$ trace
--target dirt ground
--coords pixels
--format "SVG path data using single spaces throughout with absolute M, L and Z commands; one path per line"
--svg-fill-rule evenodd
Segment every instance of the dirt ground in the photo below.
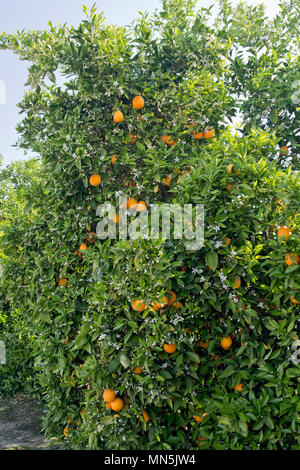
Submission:
M 20 394 L 11 399 L 0 399 L 0 450 L 58 450 L 59 446 L 55 445 L 55 442 L 47 442 L 43 434 L 41 420 L 43 414 L 41 405 L 38 401 L 21 394 Z

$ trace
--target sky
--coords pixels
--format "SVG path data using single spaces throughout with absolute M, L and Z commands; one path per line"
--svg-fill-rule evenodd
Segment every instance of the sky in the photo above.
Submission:
M 46 29 L 49 20 L 54 24 L 60 23 L 77 26 L 84 17 L 82 9 L 83 4 L 90 8 L 95 2 L 99 12 L 103 12 L 107 23 L 123 26 L 130 24 L 138 15 L 138 11 L 147 11 L 151 12 L 160 7 L 161 0 L 43 0 L 12 0 L 0 2 L 0 34 L 4 31 L 11 33 L 24 29 Z M 19 60 L 16 55 L 9 51 L 0 51 L 0 153 L 3 157 L 4 164 L 20 159 L 27 158 L 22 149 L 17 149 L 14 145 L 18 138 L 15 128 L 22 118 L 16 103 L 21 101 L 27 77 L 27 63 Z M 265 3 L 268 15 L 273 16 L 278 10 L 279 0 L 246 0 L 247 4 Z M 211 0 L 198 0 L 198 5 L 206 7 L 216 2 Z M 231 2 L 236 5 L 237 0 Z

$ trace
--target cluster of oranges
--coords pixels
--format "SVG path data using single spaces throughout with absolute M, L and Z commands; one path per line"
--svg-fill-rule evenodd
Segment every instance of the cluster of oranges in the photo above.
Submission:
M 121 398 L 117 397 L 115 391 L 111 389 L 106 389 L 103 393 L 103 399 L 105 403 L 105 407 L 114 411 L 121 411 L 124 405 L 123 401 Z
M 103 393 L 102 397 L 105 403 L 105 407 L 112 410 L 117 412 L 122 410 L 124 406 L 124 402 L 121 398 L 117 397 L 115 391 L 111 389 L 105 389 Z M 146 423 L 150 420 L 149 416 L 146 410 L 143 410 L 142 413 L 144 419 Z M 129 402 L 129 398 L 126 394 L 125 400 L 126 404 L 126 409 L 128 409 Z M 117 413 L 116 415 L 115 413 L 114 418 L 118 418 L 120 417 Z M 136 371 L 133 373 L 137 373 Z

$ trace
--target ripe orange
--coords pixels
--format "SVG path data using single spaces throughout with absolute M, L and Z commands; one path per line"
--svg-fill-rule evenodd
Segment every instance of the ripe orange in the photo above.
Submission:
M 196 422 L 200 423 L 204 420 L 203 419 L 206 415 L 206 413 L 201 412 L 202 416 L 203 417 L 197 416 L 199 415 L 194 415 L 194 418 Z
M 161 138 L 161 139 L 164 143 L 170 145 L 168 146 L 173 146 L 175 143 L 177 141 L 170 136 L 164 135 Z
M 121 398 L 115 398 L 115 399 L 111 401 L 111 409 L 114 411 L 118 411 L 122 410 L 122 409 L 124 405 L 124 404 Z
M 140 312 L 145 310 L 146 308 L 146 307 L 145 303 L 141 300 L 134 300 L 132 304 L 132 306 L 133 310 L 137 311 L 141 311 Z
M 280 155 L 287 155 L 289 152 L 289 150 L 287 146 L 283 146 L 281 147 L 280 148 Z
M 172 306 L 174 303 L 177 297 L 174 291 L 170 291 L 169 293 L 168 291 L 168 296 L 166 296 L 163 298 L 163 302 L 167 305 L 168 305 Z
M 299 264 L 300 259 L 298 255 L 296 254 L 291 254 L 289 253 L 285 255 L 285 263 L 289 266 L 293 264 Z
M 184 305 L 180 302 L 176 302 L 177 303 L 174 303 L 173 307 L 174 307 L 176 311 L 178 308 L 182 308 L 183 306 Z
M 147 210 L 147 204 L 143 201 L 139 201 L 137 204 L 136 209 L 137 211 L 142 212 Z
M 148 423 L 150 419 L 148 414 L 146 410 L 143 410 L 142 412 L 145 422 Z
M 233 185 L 231 184 L 233 183 L 228 183 L 227 187 L 226 185 L 226 190 L 229 191 L 230 191 Z
M 95 232 L 88 232 L 88 238 L 87 236 L 86 241 L 91 243 L 95 243 L 96 241 L 97 236 Z
M 198 439 L 197 444 L 198 447 L 201 447 L 201 443 L 198 441 L 204 441 L 207 439 L 203 437 L 201 435 Z
M 145 103 L 144 98 L 141 96 L 135 96 L 132 101 L 132 105 L 134 109 L 139 110 L 143 108 Z
M 243 388 L 243 384 L 241 383 L 240 384 L 236 384 L 234 387 L 234 390 L 240 392 L 241 392 Z
M 137 140 L 137 135 L 135 135 L 131 133 L 129 133 L 130 140 L 126 143 L 133 144 L 135 144 Z
M 114 162 L 115 164 L 117 157 L 118 159 L 118 155 L 116 154 L 112 156 L 111 161 L 112 165 L 114 165 Z
M 174 353 L 176 350 L 177 349 L 176 344 L 164 344 L 163 347 L 164 351 L 170 354 Z
M 203 135 L 205 139 L 209 139 L 213 137 L 214 137 L 215 134 L 214 129 L 210 129 L 206 131 L 204 131 Z
M 209 344 L 209 340 L 206 340 L 205 344 L 204 342 L 203 344 L 202 340 L 200 340 L 199 345 L 201 347 L 205 349 L 207 349 Z
M 225 350 L 229 350 L 232 344 L 232 339 L 229 337 L 223 337 L 220 342 L 221 347 Z
M 167 176 L 165 180 L 165 184 L 168 186 L 170 186 L 171 180 L 171 176 Z
M 84 243 L 80 245 L 79 250 L 83 251 L 87 250 L 87 245 Z
M 113 218 L 113 222 L 118 223 L 119 223 L 119 219 L 120 220 L 119 214 L 115 214 L 115 216 Z
M 277 233 L 277 237 L 279 238 L 283 236 L 287 239 L 291 234 L 292 233 L 290 229 L 286 226 L 282 226 L 278 229 Z
M 58 286 L 66 286 L 67 284 L 67 279 L 63 278 L 60 278 L 58 281 Z
M 137 207 L 138 202 L 137 201 L 135 198 L 130 198 L 129 200 L 128 198 L 127 204 L 127 208 L 130 209 L 136 209 Z
M 294 304 L 300 304 L 300 302 L 296 300 L 296 299 L 291 296 L 290 297 L 290 301 Z
M 95 187 L 100 185 L 101 181 L 101 179 L 100 175 L 96 174 L 92 174 L 94 175 L 91 175 L 90 180 L 90 184 Z
M 113 118 L 114 122 L 119 123 L 123 121 L 124 117 L 123 113 L 119 110 L 114 113 Z
M 226 237 L 225 240 L 225 245 L 228 245 L 226 246 L 230 245 L 231 241 L 232 240 L 228 237 Z
M 203 138 L 204 137 L 204 133 L 201 131 L 197 133 L 194 131 L 193 134 L 194 138 L 198 140 Z
M 149 307 L 151 311 L 157 311 L 166 306 L 166 304 L 164 303 L 158 303 L 152 302 L 152 306 Z
M 235 278 L 234 277 L 234 282 L 235 280 L 233 287 L 234 289 L 238 289 L 241 285 L 241 281 L 239 279 Z
M 231 173 L 232 172 L 233 164 L 228 164 L 227 169 L 227 173 Z
M 107 409 L 111 409 L 111 402 L 107 402 L 106 401 L 105 406 Z
M 197 364 L 201 363 L 200 362 L 200 356 L 196 353 L 194 353 L 197 358 L 198 359 L 193 359 L 191 360 Z
M 102 397 L 105 402 L 110 402 L 114 400 L 116 396 L 116 394 L 114 390 L 110 389 L 106 389 L 103 393 Z
M 68 431 L 68 426 L 66 426 L 63 431 L 64 436 L 67 437 L 69 432 Z
M 139 366 L 138 365 L 134 371 L 134 374 L 137 375 L 141 374 L 142 372 L 142 368 Z

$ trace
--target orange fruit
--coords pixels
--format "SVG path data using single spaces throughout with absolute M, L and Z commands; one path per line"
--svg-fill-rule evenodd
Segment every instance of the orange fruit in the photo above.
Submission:
M 221 347 L 225 350 L 229 350 L 232 344 L 232 339 L 229 337 L 223 337 L 220 342 Z
M 169 291 L 168 294 L 168 298 L 166 295 L 163 299 L 163 302 L 167 305 L 171 305 L 171 307 L 174 303 L 177 297 L 174 291 Z
M 198 439 L 197 444 L 198 447 L 201 447 L 201 443 L 198 441 L 204 441 L 207 439 L 203 437 L 201 435 Z
M 95 187 L 100 185 L 101 181 L 101 179 L 100 175 L 96 174 L 92 174 L 94 175 L 91 175 L 90 180 L 90 184 Z
M 68 426 L 64 428 L 63 432 L 64 436 L 66 436 L 67 438 L 68 434 Z
M 205 349 L 207 349 L 209 344 L 209 340 L 206 340 L 206 341 L 204 344 L 200 339 L 199 346 Z
M 137 140 L 137 135 L 135 135 L 131 133 L 129 133 L 130 140 L 126 143 L 133 144 L 135 144 Z
M 119 110 L 118 110 L 113 114 L 113 118 L 114 122 L 119 123 L 123 121 L 124 117 L 123 113 Z
M 236 384 L 234 387 L 234 390 L 240 392 L 241 392 L 243 388 L 243 384 L 241 383 L 240 384 Z
M 118 159 L 118 155 L 116 154 L 112 156 L 111 161 L 112 165 L 114 165 L 114 162 L 115 164 L 117 157 Z
M 88 232 L 88 238 L 87 236 L 86 241 L 91 243 L 95 243 L 97 236 L 95 232 Z
M 144 98 L 141 96 L 135 96 L 132 101 L 132 105 L 134 109 L 139 110 L 143 108 L 145 103 Z
M 107 402 L 106 401 L 105 406 L 107 409 L 111 409 L 111 402 Z
M 143 201 L 139 201 L 137 204 L 136 209 L 137 211 L 142 212 L 147 210 L 147 204 Z
M 234 282 L 235 280 L 233 287 L 234 289 L 238 289 L 241 285 L 241 281 L 239 279 L 235 278 L 234 277 Z
M 204 131 L 203 135 L 205 139 L 209 139 L 213 137 L 214 137 L 215 134 L 214 129 L 210 129 L 206 131 Z
M 226 246 L 230 245 L 231 241 L 232 240 L 228 237 L 226 237 L 225 240 L 225 245 L 228 245 Z
M 138 204 L 136 199 L 134 198 L 130 198 L 129 200 L 128 198 L 127 204 L 127 208 L 130 209 L 135 209 L 137 208 L 137 204 Z
M 113 222 L 118 223 L 119 223 L 119 219 L 120 220 L 119 214 L 115 214 L 115 216 L 113 218 Z
M 296 300 L 296 299 L 291 296 L 290 297 L 290 301 L 294 304 L 300 304 L 300 302 Z
M 174 353 L 176 350 L 177 349 L 176 344 L 164 344 L 163 347 L 164 351 L 170 354 Z
M 121 398 L 115 398 L 115 399 L 111 401 L 111 409 L 114 411 L 118 411 L 122 410 L 122 409 L 124 405 L 124 404 Z
M 166 306 L 166 304 L 164 303 L 155 303 L 153 302 L 151 307 L 149 307 L 151 311 L 157 311 Z
M 233 164 L 228 164 L 227 169 L 227 173 L 231 173 L 232 172 Z
M 206 413 L 200 412 L 202 413 L 202 417 L 198 416 L 199 415 L 194 415 L 194 418 L 196 422 L 200 423 L 204 420 L 203 419 L 206 415 Z
M 287 146 L 283 146 L 281 147 L 280 148 L 280 155 L 287 155 L 289 152 L 289 150 Z
M 60 278 L 58 281 L 58 286 L 66 286 L 67 284 L 67 279 L 63 278 Z
M 204 133 L 201 131 L 197 133 L 194 131 L 193 134 L 194 138 L 198 140 L 203 138 L 204 137 Z
M 174 145 L 176 141 L 174 138 L 173 140 L 171 136 L 163 135 L 161 138 L 161 139 L 164 143 L 169 145 L 170 146 Z
M 138 365 L 134 371 L 134 374 L 137 375 L 141 374 L 142 372 L 142 368 L 139 366 Z
M 87 245 L 84 243 L 80 245 L 79 250 L 83 251 L 87 250 Z
M 110 402 L 114 400 L 116 396 L 116 394 L 114 390 L 110 389 L 106 389 L 103 393 L 102 397 L 105 402 Z
M 233 185 L 231 184 L 233 183 L 228 183 L 227 187 L 226 185 L 226 190 L 229 191 L 230 191 Z
M 289 266 L 293 264 L 299 264 L 300 259 L 298 255 L 296 254 L 289 254 L 289 253 L 285 255 L 285 263 Z
M 196 353 L 194 353 L 197 358 L 198 359 L 193 359 L 191 360 L 197 364 L 201 363 L 200 362 L 200 356 Z
M 143 410 L 142 412 L 145 422 L 148 423 L 150 419 L 148 414 L 146 410 Z
M 171 176 L 167 176 L 165 180 L 165 184 L 168 186 L 170 186 L 171 180 Z
M 173 307 L 174 307 L 176 311 L 178 308 L 182 308 L 183 306 L 184 305 L 180 302 L 176 302 L 177 303 L 174 303 Z
M 287 239 L 291 234 L 292 233 L 290 229 L 286 226 L 282 226 L 278 229 L 277 233 L 277 237 L 279 238 L 283 236 Z
M 116 414 L 114 415 L 113 416 L 114 419 L 120 418 L 120 415 Z
M 141 300 L 134 300 L 132 304 L 132 306 L 133 310 L 138 311 L 143 311 L 147 308 L 146 307 L 145 303 Z

